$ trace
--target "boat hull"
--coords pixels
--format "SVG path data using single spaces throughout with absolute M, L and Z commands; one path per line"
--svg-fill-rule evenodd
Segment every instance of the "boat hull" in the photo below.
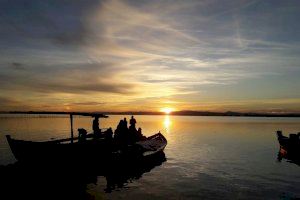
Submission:
M 281 132 L 277 132 L 278 141 L 280 146 L 280 149 L 278 155 L 279 161 L 282 158 L 288 159 L 288 160 L 299 163 L 300 161 L 300 142 L 299 138 L 292 138 L 284 136 L 283 136 Z
M 167 141 L 164 136 L 160 133 L 150 136 L 150 137 L 143 141 L 138 142 L 132 145 L 128 145 L 125 147 L 120 148 L 114 144 L 113 140 L 97 139 L 91 139 L 83 142 L 63 143 L 57 143 L 52 141 L 44 142 L 34 142 L 30 141 L 18 140 L 11 138 L 8 134 L 6 137 L 13 154 L 18 161 L 25 162 L 29 161 L 30 162 L 50 162 L 54 161 L 67 162 L 87 162 L 102 159 L 111 160 L 113 161 L 121 159 L 137 159 L 150 157 L 160 152 L 162 152 L 167 144 Z

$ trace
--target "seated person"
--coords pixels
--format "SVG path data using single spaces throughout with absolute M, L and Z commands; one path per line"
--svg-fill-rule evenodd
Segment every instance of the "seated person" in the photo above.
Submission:
M 136 142 L 137 131 L 135 127 L 132 125 L 130 125 L 129 128 L 127 141 L 129 142 L 127 143 L 132 143 Z
M 143 137 L 142 130 L 139 126 L 137 133 L 137 141 L 140 141 L 146 139 L 146 138 L 144 135 Z
M 79 142 L 83 142 L 86 141 L 87 131 L 85 129 L 81 128 L 79 128 L 78 131 L 78 140 Z
M 112 137 L 113 133 L 112 128 L 107 129 L 104 133 L 104 138 L 107 140 L 112 140 Z

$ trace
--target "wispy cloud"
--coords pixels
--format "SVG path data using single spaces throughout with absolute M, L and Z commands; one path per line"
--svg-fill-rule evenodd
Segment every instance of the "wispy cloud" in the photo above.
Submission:
M 105 110 L 108 106 L 117 109 L 155 109 L 170 102 L 177 102 L 179 108 L 198 108 L 197 103 L 203 102 L 210 108 L 227 108 L 215 104 L 224 105 L 226 101 L 234 102 L 232 108 L 255 108 L 250 100 L 245 106 L 238 103 L 240 96 L 244 98 L 264 100 L 273 97 L 284 96 L 287 102 L 291 99 L 299 99 L 289 88 L 300 89 L 300 82 L 296 77 L 300 74 L 299 65 L 299 26 L 296 20 L 300 15 L 297 10 L 300 6 L 298 2 L 283 3 L 277 0 L 272 3 L 257 0 L 227 1 L 221 4 L 217 1 L 125 1 L 117 0 L 105 1 L 89 0 L 65 4 L 59 1 L 32 1 L 22 1 L 17 4 L 7 1 L 0 7 L 0 37 L 0 90 L 4 98 L 20 98 L 31 101 L 31 106 L 60 105 L 64 109 L 66 104 L 72 109 L 87 109 L 87 107 Z M 283 109 L 292 106 L 283 100 L 280 105 Z M 281 83 L 281 89 L 277 93 L 277 83 Z M 259 82 L 262 87 L 256 87 Z M 135 108 L 139 104 L 144 106 Z M 40 102 L 34 100 L 40 98 Z

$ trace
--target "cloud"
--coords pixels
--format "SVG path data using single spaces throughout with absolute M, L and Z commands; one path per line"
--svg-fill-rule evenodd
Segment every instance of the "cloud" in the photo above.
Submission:
M 269 90 L 276 94 L 276 87 L 261 87 L 254 89 L 255 83 L 264 81 L 274 86 L 281 81 L 281 96 L 295 97 L 290 90 L 292 83 L 296 89 L 300 82 L 295 78 L 299 73 L 299 44 L 300 38 L 298 32 L 299 26 L 296 19 L 300 17 L 298 10 L 300 4 L 296 2 L 285 3 L 276 0 L 271 3 L 257 0 L 230 0 L 220 3 L 214 0 L 210 1 L 148 1 L 93 0 L 68 2 L 62 1 L 31 1 L 21 1 L 17 4 L 10 1 L 4 1 L 0 9 L 0 89 L 4 96 L 13 95 L 23 98 L 33 99 L 43 95 L 44 104 L 50 103 L 47 99 L 58 104 L 63 102 L 78 107 L 99 102 L 104 105 L 115 105 L 134 108 L 131 103 L 137 101 L 147 103 L 149 108 L 157 105 L 160 100 L 168 99 L 174 102 L 184 102 L 193 104 L 206 98 L 213 102 L 213 97 L 218 99 L 219 104 L 231 94 L 233 98 L 240 98 L 238 92 L 243 91 L 244 96 L 266 99 Z M 93 100 L 86 100 L 86 94 Z M 78 102 L 72 103 L 76 97 Z M 282 83 L 283 78 L 286 82 Z
M 128 83 L 118 84 L 110 80 L 113 76 L 114 70 L 111 68 L 114 68 L 112 64 L 98 63 L 91 64 L 87 63 L 59 66 L 27 66 L 26 70 L 19 71 L 19 68 L 24 65 L 20 63 L 14 63 L 13 66 L 18 68 L 18 71 L 8 71 L 6 74 L 0 73 L 1 78 L 0 82 L 2 88 L 6 88 L 10 90 L 28 91 L 35 91 L 41 93 L 82 93 L 103 92 L 125 94 L 131 93 L 134 85 Z
M 20 63 L 16 62 L 12 62 L 14 63 L 11 63 L 12 68 L 16 70 L 25 70 L 26 69 L 24 65 Z
M 9 105 L 18 104 L 19 102 L 15 100 L 4 97 L 0 97 L 0 104 L 1 106 L 5 106 Z
M 74 105 L 78 106 L 76 105 L 83 106 L 81 105 L 86 106 L 91 106 L 102 105 L 106 103 L 103 103 L 90 101 L 86 102 L 78 102 L 70 104 L 67 105 Z
M 68 3 L 64 1 L 52 1 L 22 0 L 17 3 L 9 1 L 2 1 L 2 5 L 0 9 L 1 17 L 0 23 L 2 28 L 0 32 L 0 35 L 12 42 L 16 40 L 19 42 L 31 40 L 37 44 L 41 43 L 44 45 L 49 42 L 64 45 L 71 45 L 83 43 L 86 37 L 88 37 L 85 27 L 85 20 L 86 10 L 91 11 L 95 5 L 99 5 L 99 1 L 93 0 L 70 2 Z

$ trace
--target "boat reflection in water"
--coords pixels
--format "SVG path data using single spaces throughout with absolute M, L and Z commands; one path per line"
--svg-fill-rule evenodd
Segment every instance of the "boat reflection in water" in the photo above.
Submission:
M 106 192 L 110 192 L 116 189 L 121 188 L 127 184 L 127 183 L 137 179 L 141 178 L 144 173 L 149 172 L 154 168 L 160 165 L 167 160 L 166 159 L 164 152 L 160 152 L 149 160 L 143 162 L 130 164 L 126 166 L 114 165 L 108 170 L 106 171 L 108 172 L 105 176 L 107 183 L 106 189 L 105 190 Z
M 7 166 L 0 166 L 0 180 L 2 196 L 9 197 L 6 199 L 89 199 L 94 199 L 94 196 L 99 196 L 104 192 L 109 193 L 117 189 L 118 191 L 129 183 L 142 177 L 144 173 L 150 172 L 154 168 L 162 164 L 166 159 L 165 154 L 161 152 L 154 156 L 141 162 L 126 162 L 126 160 L 121 162 L 107 162 L 103 160 L 88 164 L 84 163 L 78 164 L 77 166 L 65 164 L 59 165 L 56 163 L 46 165 L 43 163 L 35 163 L 34 165 L 27 163 L 18 162 Z M 99 179 L 106 179 L 106 187 L 98 191 L 94 194 L 89 194 L 87 187 L 90 184 L 96 184 Z

